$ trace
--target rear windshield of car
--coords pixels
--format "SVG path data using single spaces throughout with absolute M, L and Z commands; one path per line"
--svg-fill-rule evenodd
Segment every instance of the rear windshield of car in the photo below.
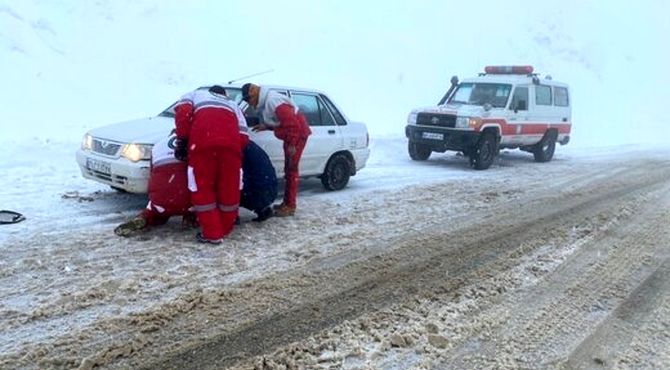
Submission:
M 225 88 L 228 98 L 234 101 L 239 105 L 242 100 L 242 94 L 240 88 Z M 174 117 L 175 113 L 174 109 L 177 103 L 175 102 L 163 111 L 157 115 L 163 117 Z M 202 90 L 209 89 L 209 85 L 205 87 L 198 88 L 198 90 Z
M 461 83 L 449 101 L 449 103 L 457 103 L 475 105 L 480 105 L 489 104 L 494 107 L 504 108 L 506 105 L 513 85 L 507 84 L 481 83 Z

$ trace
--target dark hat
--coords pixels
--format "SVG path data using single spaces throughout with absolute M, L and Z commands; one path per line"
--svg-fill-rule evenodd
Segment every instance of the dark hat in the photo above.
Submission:
M 209 88 L 209 92 L 215 94 L 226 96 L 227 96 L 227 92 L 226 92 L 225 88 L 219 85 L 215 85 Z
M 247 103 L 250 97 L 249 94 L 250 89 L 252 85 L 251 83 L 247 83 L 243 85 L 241 89 L 242 93 L 242 99 Z

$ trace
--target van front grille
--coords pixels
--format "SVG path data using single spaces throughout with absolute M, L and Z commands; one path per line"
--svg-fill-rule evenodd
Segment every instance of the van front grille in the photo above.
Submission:
M 454 128 L 456 124 L 456 116 L 454 115 L 441 114 L 427 113 L 418 113 L 417 118 L 416 124 L 419 125 L 437 126 L 440 127 Z

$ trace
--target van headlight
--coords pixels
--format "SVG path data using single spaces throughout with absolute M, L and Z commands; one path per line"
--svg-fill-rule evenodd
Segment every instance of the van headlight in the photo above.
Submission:
M 130 160 L 131 161 L 136 162 L 142 160 L 151 160 L 151 155 L 152 145 L 142 144 L 125 144 L 122 151 L 122 156 Z
M 481 118 L 477 117 L 463 117 L 459 116 L 458 118 L 457 116 L 455 127 L 458 128 L 469 129 L 467 128 L 473 129 L 477 128 L 481 123 Z
M 93 146 L 93 138 L 89 133 L 85 134 L 82 140 L 81 147 L 81 149 L 87 151 L 91 151 Z
M 407 124 L 416 124 L 417 118 L 417 112 L 411 112 L 408 116 L 407 122 L 409 123 Z

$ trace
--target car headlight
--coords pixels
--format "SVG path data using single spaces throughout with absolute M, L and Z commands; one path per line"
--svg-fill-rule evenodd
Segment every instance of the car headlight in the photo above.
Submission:
M 458 118 L 457 116 L 455 127 L 458 128 L 469 128 L 473 129 L 477 127 L 481 124 L 481 119 L 477 117 L 463 117 L 459 116 Z
M 84 150 L 88 151 L 92 150 L 93 142 L 93 138 L 89 133 L 85 134 L 82 140 L 81 147 L 82 150 Z
M 151 160 L 151 155 L 152 145 L 142 144 L 127 144 L 123 146 L 122 156 L 134 162 L 141 160 Z
M 407 120 L 408 124 L 416 124 L 417 118 L 417 113 L 415 112 L 411 112 L 409 115 Z

